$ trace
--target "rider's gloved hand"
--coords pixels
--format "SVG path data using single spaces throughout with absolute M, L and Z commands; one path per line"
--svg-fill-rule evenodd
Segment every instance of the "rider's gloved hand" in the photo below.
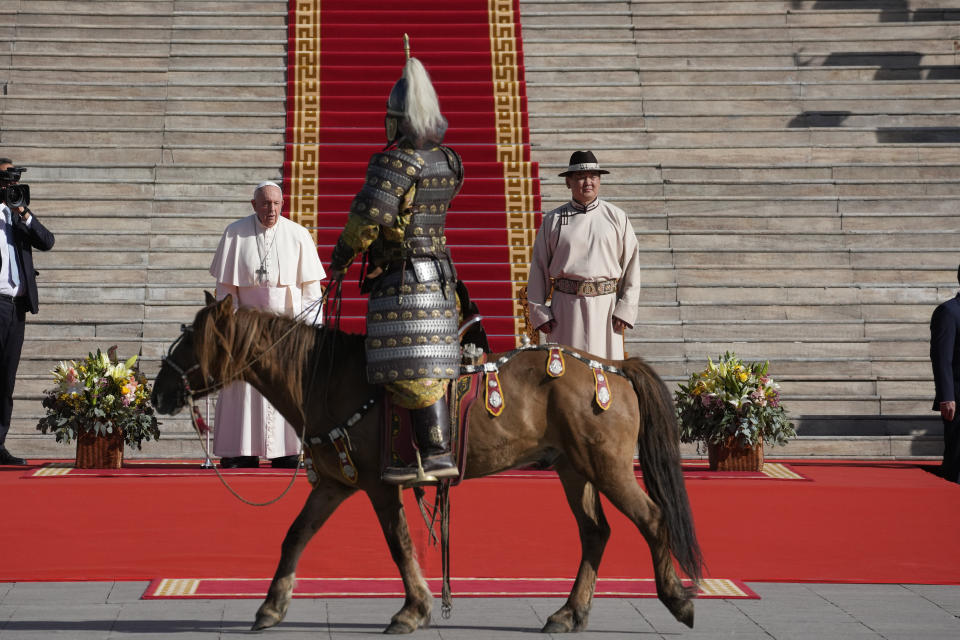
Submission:
M 332 278 L 342 278 L 353 261 L 356 255 L 354 249 L 345 243 L 342 237 L 340 238 L 334 248 L 331 255 L 330 269 L 330 274 Z

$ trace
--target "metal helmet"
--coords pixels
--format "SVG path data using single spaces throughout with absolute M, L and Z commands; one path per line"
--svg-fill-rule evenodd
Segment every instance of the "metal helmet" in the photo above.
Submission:
M 436 92 L 426 70 L 418 59 L 410 57 L 404 67 L 402 76 L 395 83 L 387 99 L 385 122 L 385 130 L 388 144 L 392 144 L 405 137 L 418 148 L 422 147 L 427 143 L 442 143 L 448 123 L 441 113 Z

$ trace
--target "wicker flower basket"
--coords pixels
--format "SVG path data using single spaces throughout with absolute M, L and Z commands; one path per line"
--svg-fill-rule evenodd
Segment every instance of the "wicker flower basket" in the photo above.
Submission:
M 709 469 L 713 471 L 753 471 L 758 472 L 762 470 L 764 460 L 763 441 L 752 447 L 743 448 L 733 444 L 732 439 L 723 444 L 708 443 L 708 449 Z
M 124 439 L 122 431 L 116 429 L 112 435 L 100 436 L 92 432 L 83 430 L 78 435 L 77 439 L 76 468 L 121 468 L 123 463 Z

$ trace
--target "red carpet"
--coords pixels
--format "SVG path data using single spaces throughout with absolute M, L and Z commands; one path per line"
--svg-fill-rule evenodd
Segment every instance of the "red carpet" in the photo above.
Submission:
M 960 486 L 946 482 L 912 464 L 789 461 L 810 481 L 690 479 L 687 483 L 709 576 L 748 581 L 809 581 L 881 583 L 960 583 L 960 549 L 955 541 L 960 530 Z M 305 478 L 277 505 L 258 509 L 241 504 L 212 477 L 157 477 L 63 478 L 47 481 L 23 480 L 24 468 L 0 467 L 0 493 L 3 497 L 4 526 L 0 528 L 0 548 L 6 549 L 0 581 L 151 579 L 165 577 L 268 578 L 275 569 L 281 540 L 309 491 Z M 580 555 L 576 529 L 558 481 L 503 477 L 469 481 L 453 490 L 452 567 L 456 577 L 517 578 L 572 578 Z M 298 574 L 302 577 L 380 578 L 393 575 L 393 566 L 368 501 L 361 495 L 348 500 L 307 547 Z M 609 506 L 605 510 L 614 530 L 600 571 L 603 578 L 651 578 L 650 555 L 637 530 Z M 425 576 L 440 576 L 438 551 L 430 546 L 419 513 L 408 494 L 407 511 Z M 250 500 L 264 501 L 281 493 L 289 477 L 231 477 L 231 484 Z
M 262 599 L 270 584 L 270 579 L 186 579 L 164 578 L 153 580 L 144 593 L 144 599 L 194 598 L 198 599 L 221 598 L 245 598 Z M 572 587 L 573 579 L 451 578 L 451 590 L 458 597 L 566 597 Z M 404 595 L 402 581 L 398 578 L 298 578 L 292 597 L 309 598 L 399 597 Z M 657 596 L 654 579 L 609 579 L 599 578 L 594 596 L 599 597 L 652 598 Z M 759 595 L 739 581 L 707 579 L 699 586 L 698 598 L 740 598 L 759 599 Z M 434 597 L 441 597 L 441 579 L 427 579 Z
M 287 215 L 316 233 L 321 259 L 325 264 L 346 220 L 351 200 L 363 184 L 368 158 L 384 146 L 383 118 L 387 95 L 405 63 L 401 36 L 410 34 L 412 54 L 423 62 L 434 81 L 449 128 L 445 141 L 461 153 L 465 163 L 464 189 L 450 207 L 447 238 L 458 271 L 479 307 L 494 351 L 506 351 L 517 345 L 515 336 L 523 330 L 517 290 L 525 285 L 532 246 L 541 210 L 537 165 L 530 162 L 526 97 L 518 0 L 463 0 L 454 4 L 437 0 L 417 0 L 399 5 L 381 0 L 333 1 L 291 0 L 289 17 L 286 158 L 284 169 Z M 363 332 L 366 301 L 357 290 L 359 266 L 352 267 L 345 280 L 342 328 L 355 332 Z

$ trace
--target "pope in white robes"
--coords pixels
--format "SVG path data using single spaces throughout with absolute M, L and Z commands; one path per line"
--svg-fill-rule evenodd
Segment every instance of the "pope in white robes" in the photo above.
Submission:
M 624 359 L 623 331 L 636 323 L 640 286 L 640 274 L 637 239 L 627 216 L 623 210 L 599 198 L 600 175 L 609 172 L 602 170 L 591 152 L 578 151 L 572 155 L 568 169 L 563 173 L 572 196 L 571 201 L 545 215 L 535 240 L 527 290 L 530 324 L 548 335 L 550 341 L 570 346 L 603 358 Z
M 236 305 L 270 310 L 284 315 L 295 316 L 308 309 L 303 320 L 319 324 L 323 321 L 319 301 L 322 296 L 321 282 L 325 277 L 313 237 L 305 228 L 281 215 L 283 200 L 281 187 L 271 182 L 258 184 L 252 202 L 254 214 L 231 223 L 224 232 L 209 270 L 216 280 L 216 298 L 221 299 L 230 293 Z M 227 461 L 244 457 L 264 457 L 279 463 L 300 453 L 300 440 L 293 428 L 262 395 L 247 383 L 235 382 L 220 391 L 216 406 L 214 452 L 225 466 L 256 466 L 256 459 L 230 465 Z

